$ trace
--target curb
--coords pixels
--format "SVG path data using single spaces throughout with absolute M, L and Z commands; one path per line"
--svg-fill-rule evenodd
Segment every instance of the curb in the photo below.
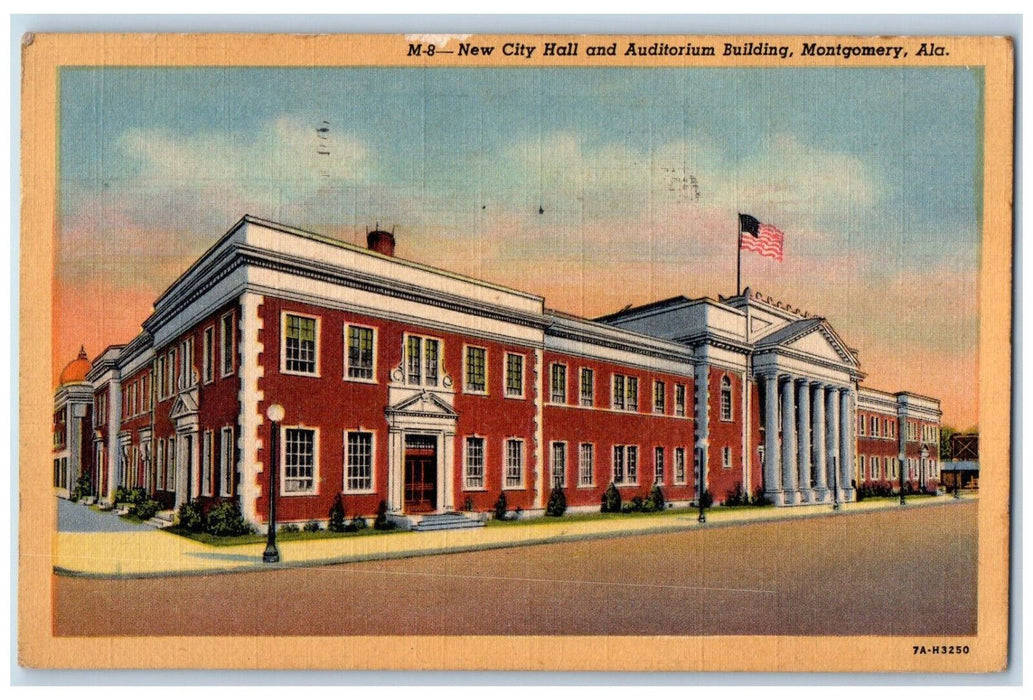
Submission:
M 155 571 L 123 573 L 86 572 L 54 565 L 53 574 L 61 577 L 106 580 L 121 580 L 219 575 L 285 570 L 377 561 L 383 561 L 524 547 L 553 544 L 706 530 L 785 522 L 806 519 L 857 516 L 881 511 L 898 510 L 898 505 L 890 508 L 826 511 L 743 520 L 732 519 L 700 524 L 692 516 L 685 516 L 691 523 L 683 525 L 664 525 L 633 531 L 614 531 L 565 534 L 514 541 L 503 541 L 392 552 L 359 554 L 284 562 L 273 564 L 258 563 L 234 567 Z M 978 502 L 978 499 L 967 499 L 905 504 L 905 508 L 946 507 Z

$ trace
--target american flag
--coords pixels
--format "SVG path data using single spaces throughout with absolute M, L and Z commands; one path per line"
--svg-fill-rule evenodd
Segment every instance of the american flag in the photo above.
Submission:
M 781 262 L 783 257 L 784 234 L 773 225 L 762 223 L 756 218 L 748 214 L 739 214 L 740 226 L 740 249 L 756 252 L 763 256 L 769 257 Z

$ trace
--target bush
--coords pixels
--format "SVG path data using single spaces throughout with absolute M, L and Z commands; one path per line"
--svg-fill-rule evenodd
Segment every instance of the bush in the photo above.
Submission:
M 700 498 L 701 504 L 704 509 L 711 507 L 713 503 L 713 499 L 712 495 L 708 490 L 704 490 Z M 696 505 L 700 505 L 699 501 Z
M 655 484 L 646 498 L 643 507 L 644 512 L 662 512 L 666 506 L 666 501 L 662 491 L 659 485 Z
M 128 495 L 130 503 L 138 505 L 149 499 L 146 490 L 142 487 L 136 487 L 130 491 Z
M 356 517 L 352 519 L 344 528 L 344 532 L 355 532 L 367 529 L 368 525 L 365 519 Z
M 374 529 L 383 531 L 395 529 L 396 524 L 387 518 L 388 507 L 386 501 L 382 499 L 378 506 L 377 516 L 374 522 Z
M 768 506 L 773 504 L 771 500 L 765 496 L 763 486 L 758 486 L 755 490 L 751 503 L 754 506 Z
M 130 503 L 130 491 L 122 486 L 118 486 L 115 491 L 114 502 L 117 503 Z
M 556 517 L 562 516 L 565 512 L 567 508 L 567 502 L 563 488 L 555 487 L 551 492 L 548 501 L 546 511 L 546 515 Z
M 203 511 L 199 502 L 184 502 L 180 507 L 178 513 L 179 526 L 184 529 L 190 532 L 199 533 L 205 530 L 205 520 Z
M 741 482 L 737 482 L 734 488 L 728 491 L 723 502 L 723 506 L 744 506 L 750 504 L 750 499 L 743 491 Z
M 345 512 L 340 494 L 337 494 L 329 512 L 328 530 L 332 532 L 345 532 Z
M 147 499 L 137 505 L 135 511 L 136 516 L 142 520 L 148 520 L 154 517 L 159 510 L 161 510 L 161 504 L 155 500 L 151 499 Z
M 321 525 L 318 521 L 312 520 L 305 524 L 303 528 L 305 532 L 318 532 L 322 529 Z
M 621 497 L 618 490 L 612 481 L 602 496 L 601 512 L 606 513 L 617 513 L 622 512 L 622 508 Z
M 468 496 L 464 499 L 463 510 L 467 512 L 470 512 L 474 510 L 474 506 L 472 498 Z
M 285 523 L 278 528 L 280 533 L 296 533 L 300 532 L 300 528 L 297 524 L 293 523 Z
M 75 502 L 81 499 L 89 496 L 92 492 L 91 478 L 88 472 L 82 472 L 77 480 L 74 488 L 69 497 L 71 501 Z
M 494 517 L 499 520 L 504 520 L 506 517 L 508 506 L 507 500 L 504 492 L 500 492 L 500 494 L 494 505 Z
M 205 521 L 205 528 L 208 533 L 218 536 L 233 536 L 253 533 L 253 528 L 247 523 L 242 514 L 239 504 L 236 500 L 227 500 L 219 503 L 209 512 Z

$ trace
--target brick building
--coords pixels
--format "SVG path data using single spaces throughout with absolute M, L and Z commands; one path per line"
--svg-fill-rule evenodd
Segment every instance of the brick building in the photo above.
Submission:
M 158 298 L 139 335 L 124 346 L 110 346 L 95 360 L 82 379 L 92 393 L 90 446 L 69 473 L 92 468 L 98 497 L 111 501 L 118 486 L 141 486 L 170 509 L 192 499 L 206 505 L 237 498 L 246 518 L 261 528 L 267 511 L 270 425 L 265 412 L 274 403 L 286 409 L 280 428 L 278 521 L 324 520 L 339 495 L 349 516 L 374 514 L 383 500 L 392 519 L 411 525 L 429 514 L 460 510 L 489 511 L 502 492 L 511 510 L 540 514 L 553 487 L 563 487 L 571 510 L 595 510 L 611 482 L 626 501 L 660 485 L 668 503 L 689 504 L 699 497 L 701 480 L 718 504 L 734 493 L 763 494 L 780 506 L 826 502 L 854 499 L 856 484 L 887 475 L 885 459 L 907 459 L 909 479 L 935 489 L 937 472 L 922 451 L 940 424 L 938 401 L 909 393 L 887 394 L 862 388 L 859 358 L 827 321 L 750 291 L 719 300 L 676 297 L 591 320 L 549 310 L 541 297 L 397 258 L 393 234 L 374 230 L 365 248 L 245 215 Z M 859 433 L 861 420 L 878 426 L 878 436 Z

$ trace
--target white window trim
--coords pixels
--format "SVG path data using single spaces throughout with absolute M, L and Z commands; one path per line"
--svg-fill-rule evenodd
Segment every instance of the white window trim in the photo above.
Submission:
M 463 460 L 462 464 L 463 472 L 463 491 L 472 492 L 483 492 L 487 491 L 487 441 L 486 437 L 475 433 L 463 437 Z M 481 457 L 482 461 L 481 466 L 481 486 L 470 486 L 468 479 L 469 455 L 468 451 L 470 439 L 480 440 L 482 451 Z
M 200 491 L 203 496 L 210 497 L 214 495 L 215 462 L 214 457 L 214 451 L 215 447 L 214 438 L 214 431 L 210 429 L 205 431 L 202 436 L 201 455 L 201 460 Z M 206 470 L 208 478 L 207 489 L 205 487 L 205 474 Z
M 569 464 L 569 450 L 567 441 L 551 441 L 549 452 L 549 489 L 553 488 L 555 483 L 555 471 L 556 467 L 555 460 L 555 450 L 557 445 L 561 445 L 563 449 L 563 475 L 561 488 L 567 488 L 567 471 Z
M 687 478 L 686 447 L 675 447 L 673 450 L 671 466 L 672 472 L 672 485 L 687 485 Z M 679 450 L 681 451 L 682 469 L 682 475 L 680 479 L 678 478 L 677 463 L 677 457 Z
M 280 373 L 289 375 L 320 378 L 321 374 L 321 317 L 314 315 L 288 310 L 282 310 L 280 321 Z M 287 369 L 287 316 L 310 319 L 315 321 L 315 340 L 314 359 L 315 371 L 309 372 Z
M 222 377 L 232 376 L 235 372 L 236 364 L 236 331 L 235 312 L 231 311 L 221 315 L 219 323 L 219 345 L 220 361 L 218 374 Z M 229 351 L 230 359 L 228 372 L 225 368 L 227 364 L 225 360 L 226 349 L 226 342 L 224 337 L 226 328 L 225 319 L 230 318 L 229 327 L 231 331 L 229 341 Z
M 377 384 L 378 368 L 378 328 L 371 325 L 356 323 L 345 323 L 343 327 L 343 380 L 351 382 L 369 384 Z M 372 331 L 372 349 L 373 355 L 372 378 L 350 377 L 349 372 L 350 367 L 349 360 L 349 329 L 353 327 L 365 329 Z M 318 365 L 318 346 L 317 348 L 317 367 Z M 317 339 L 318 337 L 318 322 L 317 324 Z
M 685 418 L 687 417 L 687 385 L 682 383 L 675 383 L 674 397 L 673 401 L 674 405 L 673 412 L 674 417 Z M 682 400 L 679 408 L 678 396 L 679 388 L 682 394 Z
M 523 438 L 512 436 L 503 439 L 502 480 L 502 490 L 515 491 L 525 489 L 527 466 L 527 457 L 526 440 Z M 521 450 L 521 458 L 520 481 L 520 485 L 508 485 L 508 444 L 512 441 L 518 442 L 522 445 Z
M 615 411 L 619 411 L 624 412 L 629 410 L 627 407 L 627 375 L 615 372 L 611 373 L 610 392 L 610 408 Z M 618 406 L 616 403 L 616 395 L 615 388 L 619 376 L 623 382 L 621 396 L 622 405 Z
M 342 483 L 342 492 L 349 494 L 372 494 L 377 492 L 376 468 L 377 464 L 377 434 L 375 430 L 365 428 L 360 425 L 358 428 L 346 429 L 342 431 L 343 442 Z M 348 484 L 348 438 L 350 433 L 365 433 L 371 435 L 370 454 L 370 487 L 365 489 L 349 489 Z M 318 444 L 318 435 L 315 443 Z
M 443 339 L 439 337 L 417 333 L 404 332 L 402 339 L 402 360 L 403 378 L 402 383 L 407 386 L 432 387 L 439 387 L 443 386 L 445 376 L 444 367 L 445 344 Z M 420 350 L 420 381 L 416 383 L 410 383 L 407 362 L 408 345 L 410 336 L 421 339 Z M 438 342 L 437 373 L 438 380 L 436 384 L 429 384 L 426 380 L 426 340 L 432 340 Z M 463 370 L 465 385 L 465 351 L 463 361 L 464 365 Z
M 732 380 L 727 374 L 723 374 L 718 384 L 718 406 L 719 420 L 723 422 L 730 422 L 734 421 L 735 415 L 734 386 Z M 722 399 L 725 391 L 726 381 L 729 401 L 728 406 L 728 417 L 725 417 L 723 403 Z
M 280 442 L 279 449 L 280 455 L 279 472 L 279 494 L 282 497 L 310 496 L 319 494 L 320 472 L 320 428 L 301 424 L 291 425 L 280 425 Z M 313 485 L 310 491 L 286 491 L 286 449 L 287 445 L 286 434 L 287 429 L 309 430 L 313 432 Z
M 548 376 L 548 400 L 546 403 L 550 405 L 562 406 L 569 405 L 569 368 L 567 364 L 562 362 L 550 362 Z M 556 402 L 553 397 L 553 368 L 559 366 L 563 368 L 564 386 L 563 385 L 564 400 L 561 402 Z
M 733 457 L 731 447 L 729 446 L 723 446 L 722 449 L 722 469 L 729 470 L 732 468 Z
M 667 399 L 668 394 L 667 393 L 666 381 L 659 379 L 653 379 L 653 389 L 652 412 L 655 415 L 666 415 L 668 402 Z M 659 386 L 663 388 L 664 401 L 663 406 L 658 407 L 657 402 L 659 393 L 658 390 Z
M 503 397 L 511 399 L 520 400 L 526 398 L 527 355 L 520 353 L 505 351 L 503 359 Z M 519 394 L 513 394 L 509 393 L 508 378 L 508 358 L 512 356 L 521 358 L 521 363 L 520 390 Z
M 654 484 L 659 485 L 665 485 L 668 477 L 668 463 L 666 446 L 654 446 Z M 662 462 L 663 468 L 662 473 L 658 477 L 657 470 L 658 463 L 657 456 L 662 454 Z
M 637 487 L 640 483 L 639 479 L 641 468 L 641 451 L 638 444 L 626 443 L 628 444 L 616 444 L 613 446 L 614 450 L 620 448 L 623 453 L 623 479 L 620 483 L 616 481 L 615 464 L 611 463 L 611 475 L 613 477 L 613 483 L 618 487 Z M 629 462 L 628 460 L 629 448 L 634 448 L 635 456 L 635 481 L 629 480 Z M 611 460 L 613 461 L 612 455 Z
M 235 453 L 234 430 L 233 426 L 223 426 L 220 430 L 220 449 L 219 453 L 220 473 L 220 496 L 228 497 L 232 495 L 236 472 L 236 466 L 234 458 Z M 229 435 L 228 443 L 230 448 L 227 454 L 227 435 Z M 227 480 L 227 469 L 230 476 Z M 223 488 L 227 486 L 230 488 Z
M 202 361 L 201 380 L 203 384 L 209 384 L 214 382 L 216 374 L 214 365 L 215 345 L 215 324 L 205 327 L 202 333 Z M 211 337 L 211 348 L 209 351 L 208 338 Z
M 490 372 L 489 368 L 490 362 L 490 356 L 488 348 L 483 346 L 470 344 L 463 344 L 463 366 L 462 370 L 463 378 L 463 392 L 467 394 L 483 396 L 488 396 L 490 393 Z M 470 388 L 468 371 L 469 351 L 471 349 L 482 350 L 484 354 L 484 389 L 474 389 Z
M 595 444 L 590 442 L 578 443 L 578 482 L 577 487 L 587 489 L 595 487 L 595 473 L 596 455 Z M 589 474 L 590 478 L 588 482 L 582 482 L 581 478 L 582 470 L 582 448 L 590 445 L 592 454 L 592 462 Z
M 596 396 L 595 385 L 595 369 L 588 367 L 579 367 L 578 372 L 578 405 L 585 408 L 591 408 L 595 407 L 595 400 Z M 590 377 L 590 385 L 591 389 L 590 396 L 590 403 L 586 404 L 583 400 L 584 371 L 589 373 Z

